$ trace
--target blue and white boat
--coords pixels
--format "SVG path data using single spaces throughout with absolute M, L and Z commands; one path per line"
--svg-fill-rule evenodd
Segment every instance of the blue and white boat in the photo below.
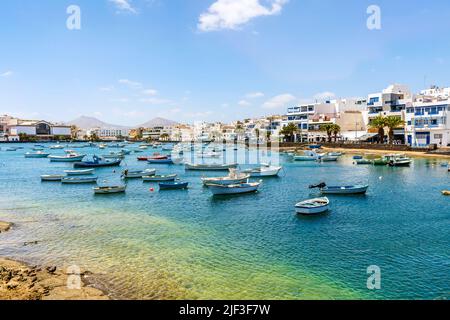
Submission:
M 221 184 L 208 185 L 209 189 L 212 193 L 214 195 L 232 195 L 250 193 L 257 192 L 259 187 L 260 187 L 261 183 L 257 182 L 255 183 L 244 183 L 232 185 L 219 185 Z
M 162 182 L 160 183 L 159 184 L 160 190 L 164 190 L 179 189 L 184 189 L 188 188 L 189 183 L 187 182 Z
M 147 160 L 148 163 L 153 164 L 174 164 L 174 163 L 171 157 L 166 157 L 168 158 L 151 158 Z
M 319 156 L 316 152 L 312 151 L 304 151 L 303 155 L 298 155 L 294 156 L 294 161 L 316 161 L 319 157 Z
M 39 152 L 28 152 L 24 154 L 25 158 L 46 158 L 51 154 L 40 151 L 37 151 Z
M 169 175 L 161 175 L 143 176 L 142 178 L 144 182 L 158 182 L 173 181 L 177 178 L 177 174 L 171 174 Z
M 61 180 L 65 177 L 67 176 L 63 175 L 55 174 L 57 175 L 41 175 L 41 181 L 61 182 Z
M 107 160 L 94 156 L 92 161 L 75 162 L 74 164 L 74 168 L 90 168 L 105 167 L 120 166 L 122 160 L 120 159 L 115 159 Z
M 64 173 L 69 176 L 89 175 L 93 174 L 96 171 L 93 169 L 83 169 L 79 170 L 65 170 Z
M 324 197 L 325 198 L 308 199 L 310 200 L 303 201 L 296 204 L 295 209 L 297 214 L 308 215 L 314 215 L 318 214 L 323 213 L 329 210 L 329 206 L 330 202 L 328 198 Z
M 130 179 L 131 178 L 141 178 L 144 176 L 154 176 L 156 173 L 156 169 L 147 169 L 145 170 L 140 170 L 134 171 L 124 170 L 122 173 L 124 178 Z
M 327 186 L 326 183 L 321 183 L 317 185 L 312 185 L 309 187 L 310 189 L 319 188 L 319 189 L 322 194 L 340 194 L 344 195 L 359 194 L 364 194 L 368 191 L 369 185 L 360 185 L 338 186 Z

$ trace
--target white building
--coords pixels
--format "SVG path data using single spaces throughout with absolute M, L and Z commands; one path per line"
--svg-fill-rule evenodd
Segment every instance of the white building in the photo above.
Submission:
M 420 94 L 416 96 L 413 105 L 406 109 L 406 141 L 408 145 L 415 147 L 425 147 L 435 143 L 438 146 L 450 146 L 450 88 L 442 88 L 432 87 L 431 89 L 423 90 Z
M 3 140 L 14 141 L 18 141 L 18 137 L 21 135 L 25 135 L 36 138 L 46 140 L 52 139 L 58 137 L 71 138 L 71 127 L 65 125 L 52 123 L 42 120 L 24 120 L 5 115 L 0 117 L 0 136 Z
M 129 136 L 130 130 L 126 128 L 93 128 L 86 131 L 86 136 L 90 136 L 94 134 L 101 139 L 108 140 L 116 140 L 120 138 L 121 140 Z

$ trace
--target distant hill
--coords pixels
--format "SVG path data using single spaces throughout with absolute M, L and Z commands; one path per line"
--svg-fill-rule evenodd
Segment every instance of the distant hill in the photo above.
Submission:
M 170 126 L 177 125 L 178 123 L 174 121 L 158 117 L 144 123 L 138 126 L 139 127 L 148 128 L 157 127 Z
M 78 118 L 73 120 L 66 123 L 68 125 L 74 125 L 81 129 L 85 129 L 85 130 L 98 127 L 101 128 L 127 128 L 129 127 L 112 124 L 106 123 L 98 119 L 93 117 L 82 116 Z

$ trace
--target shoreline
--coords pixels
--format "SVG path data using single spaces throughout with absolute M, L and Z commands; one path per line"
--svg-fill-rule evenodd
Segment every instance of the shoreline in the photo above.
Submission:
M 336 152 L 340 152 L 348 154 L 378 155 L 397 154 L 402 154 L 414 157 L 430 158 L 439 159 L 450 159 L 450 155 L 446 154 L 432 154 L 424 152 L 418 151 L 397 151 L 389 150 L 367 149 L 351 149 L 343 148 L 335 147 L 337 148 L 326 147 L 322 147 L 320 150 L 331 152 L 331 151 Z M 293 151 L 297 152 L 301 150 L 310 150 L 308 149 L 300 148 L 284 147 L 280 147 L 280 151 Z
M 3 300 L 111 300 L 107 293 L 93 286 L 90 279 L 94 276 L 92 272 L 67 268 L 59 268 L 55 266 L 33 266 L 29 264 L 6 257 L 0 256 L 0 301 Z M 11 231 L 12 223 L 0 221 L 0 233 Z

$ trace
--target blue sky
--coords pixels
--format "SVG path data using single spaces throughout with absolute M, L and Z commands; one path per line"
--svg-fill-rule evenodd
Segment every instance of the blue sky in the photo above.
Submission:
M 329 97 L 363 96 L 380 90 L 394 82 L 407 84 L 416 91 L 432 84 L 450 87 L 450 42 L 448 36 L 450 29 L 450 2 L 443 0 L 428 1 L 408 0 L 345 0 L 124 0 L 3 0 L 0 15 L 0 112 L 27 118 L 40 118 L 54 121 L 69 120 L 81 115 L 93 116 L 112 123 L 135 125 L 157 116 L 188 122 L 201 120 L 214 121 L 229 121 L 252 116 L 283 113 L 288 105 L 317 98 Z M 367 7 L 376 3 L 381 9 L 382 30 L 370 30 L 366 27 Z M 67 7 L 73 4 L 81 8 L 81 30 L 66 29 Z

